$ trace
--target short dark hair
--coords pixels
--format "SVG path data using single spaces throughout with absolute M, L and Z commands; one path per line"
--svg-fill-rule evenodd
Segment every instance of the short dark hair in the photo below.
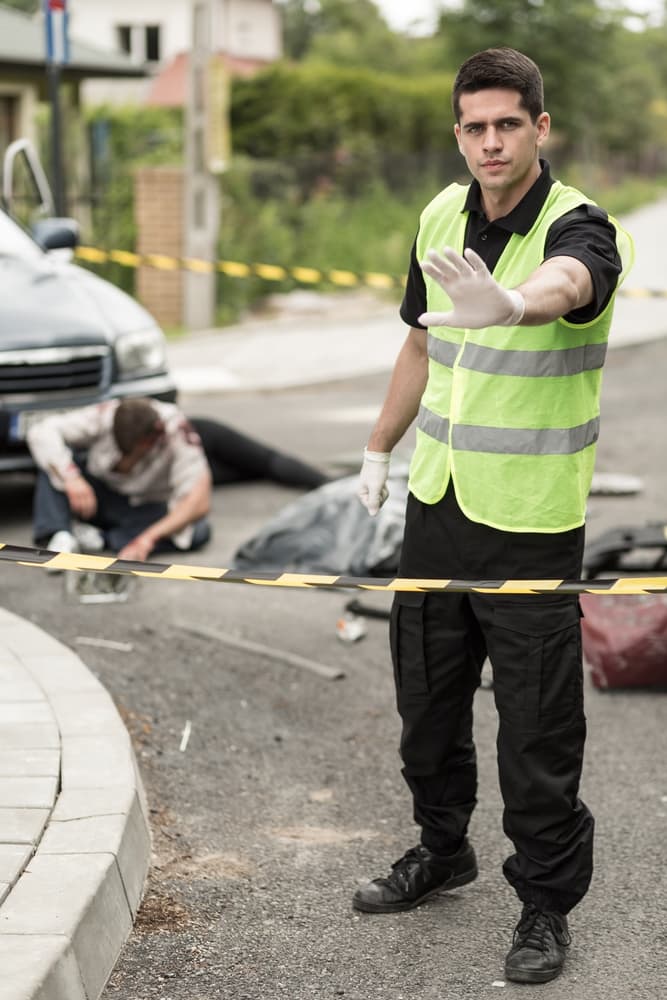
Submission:
M 454 82 L 452 97 L 452 104 L 456 121 L 460 122 L 460 95 L 466 93 L 473 93 L 481 90 L 494 88 L 514 90 L 520 94 L 522 107 L 528 111 L 534 123 L 544 109 L 543 79 L 538 66 L 527 55 L 508 47 L 488 49 L 474 54 L 461 65 Z
M 113 425 L 113 435 L 119 449 L 123 455 L 130 454 L 139 442 L 161 430 L 161 421 L 159 415 L 149 399 L 141 398 L 123 399 L 118 405 L 114 414 Z

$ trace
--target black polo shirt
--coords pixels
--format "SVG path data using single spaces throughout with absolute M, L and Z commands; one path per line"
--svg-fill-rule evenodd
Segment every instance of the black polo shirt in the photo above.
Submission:
M 560 255 L 574 257 L 587 266 L 592 278 L 594 293 L 592 303 L 570 313 L 564 318 L 573 323 L 588 323 L 601 313 L 615 290 L 622 267 L 616 244 L 616 232 L 605 211 L 590 204 L 583 203 L 551 224 L 546 238 L 544 260 Z M 548 162 L 541 160 L 542 170 L 540 176 L 515 208 L 507 215 L 490 222 L 484 212 L 479 183 L 473 179 L 462 212 L 469 212 L 465 235 L 465 247 L 475 249 L 492 273 L 513 232 L 525 236 L 534 224 L 553 183 Z M 411 327 L 423 328 L 417 318 L 427 310 L 426 291 L 423 275 L 417 256 L 416 238 L 412 248 L 410 267 L 400 314 L 404 322 Z

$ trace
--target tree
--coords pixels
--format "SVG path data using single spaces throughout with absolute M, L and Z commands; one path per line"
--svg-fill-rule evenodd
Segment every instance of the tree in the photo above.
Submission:
M 373 0 L 283 0 L 283 33 L 286 56 L 299 61 L 310 58 L 346 66 L 371 66 L 377 70 L 396 71 L 414 64 L 409 40 L 393 31 L 385 21 Z
M 597 123 L 610 113 L 608 79 L 616 76 L 617 34 L 624 32 L 622 21 L 624 10 L 618 3 L 608 2 L 603 7 L 593 0 L 465 0 L 459 10 L 442 12 L 437 32 L 446 46 L 447 53 L 458 52 L 460 62 L 476 51 L 495 46 L 510 46 L 523 51 L 539 64 L 545 83 L 545 105 L 553 115 L 555 131 L 564 136 L 570 150 L 597 138 Z
M 655 28 L 642 31 L 626 31 L 617 35 L 613 54 L 617 71 L 601 82 L 604 89 L 603 104 L 609 111 L 600 122 L 598 131 L 604 148 L 612 152 L 621 169 L 650 173 L 663 171 L 667 160 L 667 71 L 664 64 L 667 54 L 667 36 L 664 29 Z

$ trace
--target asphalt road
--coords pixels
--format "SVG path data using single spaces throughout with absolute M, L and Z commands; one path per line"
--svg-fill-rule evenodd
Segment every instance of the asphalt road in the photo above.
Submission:
M 104 993 L 104 1000 L 326 1000 L 469 1000 L 505 994 L 526 996 L 526 988 L 503 984 L 503 961 L 519 909 L 499 870 L 509 848 L 502 832 L 494 747 L 496 723 L 491 691 L 479 690 L 475 707 L 481 790 L 471 832 L 481 865 L 479 880 L 405 915 L 356 915 L 349 902 L 357 884 L 381 873 L 417 839 L 397 757 L 398 730 L 384 622 L 369 620 L 367 637 L 351 646 L 339 642 L 334 627 L 349 594 L 164 581 L 138 581 L 128 604 L 86 606 L 66 601 L 63 579 L 2 563 L 0 587 L 2 605 L 33 620 L 80 654 L 112 695 L 132 734 L 151 809 L 155 862 L 136 926 Z M 666 694 L 653 691 L 600 693 L 587 685 L 587 706 L 590 730 L 582 794 L 597 816 L 597 868 L 590 894 L 571 916 L 572 950 L 562 979 L 536 989 L 548 1000 L 662 1000 L 667 994 L 667 882 L 664 849 L 667 831 Z M 667 511 L 667 464 L 665 460 L 665 381 L 667 340 L 612 351 L 607 364 L 598 470 L 641 476 L 645 490 L 634 497 L 593 497 L 589 509 L 589 538 L 609 527 L 663 519 Z M 312 388 L 182 398 L 186 413 L 215 417 L 330 469 L 360 452 L 386 384 L 386 376 L 371 376 Z M 215 539 L 193 562 L 227 566 L 233 551 L 297 493 L 272 484 L 256 483 L 216 490 L 214 508 Z M 20 478 L 0 484 L 4 541 L 29 544 L 30 482 Z M 244 638 L 344 671 L 345 677 L 331 681 L 303 667 L 238 648 L 212 636 L 211 629 Z M 80 645 L 81 636 L 130 643 L 130 651 Z

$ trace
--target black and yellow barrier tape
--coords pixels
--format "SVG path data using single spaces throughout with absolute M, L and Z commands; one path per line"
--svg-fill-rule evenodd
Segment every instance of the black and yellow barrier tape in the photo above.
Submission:
M 162 254 L 144 254 L 123 250 L 104 250 L 88 246 L 79 246 L 74 253 L 78 258 L 89 263 L 98 264 L 110 262 L 133 268 L 146 267 L 169 271 L 185 270 L 201 273 L 219 272 L 229 277 L 240 278 L 258 277 L 267 281 L 283 281 L 291 278 L 303 284 L 332 284 L 336 286 L 351 288 L 363 286 L 386 290 L 405 287 L 405 276 L 393 275 L 377 272 L 357 272 L 341 269 L 322 270 L 314 267 L 302 266 L 284 267 L 276 264 L 243 262 L 227 260 L 213 261 L 188 257 L 179 257 Z M 617 293 L 621 296 L 638 299 L 655 298 L 667 298 L 667 289 L 656 289 L 621 287 Z
M 667 576 L 655 576 L 581 580 L 544 579 L 472 580 L 354 577 L 342 575 L 308 574 L 273 571 L 257 571 L 253 572 L 186 564 L 164 564 L 123 560 L 118 558 L 75 553 L 55 553 L 48 550 L 0 543 L 0 560 L 22 566 L 46 569 L 126 575 L 139 578 L 231 583 L 294 588 L 356 589 L 371 591 L 402 592 L 470 592 L 486 594 L 521 594 L 525 595 L 586 593 L 604 595 L 642 595 L 667 592 Z
M 281 281 L 291 278 L 303 284 L 333 284 L 341 287 L 354 288 L 362 285 L 382 289 L 401 288 L 404 284 L 404 277 L 373 272 L 359 273 L 342 269 L 323 270 L 305 266 L 284 267 L 279 265 L 264 263 L 249 263 L 226 260 L 213 261 L 187 257 L 178 257 L 161 254 L 142 254 L 121 250 L 106 250 L 80 245 L 75 252 L 77 257 L 86 262 L 98 264 L 110 262 L 133 268 L 148 267 L 169 271 L 186 270 L 201 273 L 218 272 L 230 277 L 239 278 L 258 277 L 267 281 Z

